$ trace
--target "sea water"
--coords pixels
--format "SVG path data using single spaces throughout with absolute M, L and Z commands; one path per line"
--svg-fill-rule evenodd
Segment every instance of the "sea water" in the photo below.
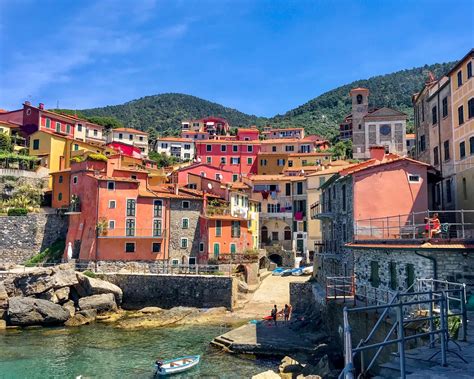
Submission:
M 188 355 L 201 354 L 201 364 L 187 372 L 172 377 L 174 378 L 248 378 L 256 374 L 276 367 L 277 361 L 244 358 L 224 353 L 210 346 L 209 342 L 216 336 L 226 331 L 218 327 L 208 326 L 192 326 L 169 328 L 130 330 L 117 329 L 110 325 L 97 324 L 73 328 L 43 328 L 0 331 L 0 378 L 75 378 L 80 375 L 84 378 L 152 378 L 154 371 L 153 363 L 157 358 L 166 359 Z

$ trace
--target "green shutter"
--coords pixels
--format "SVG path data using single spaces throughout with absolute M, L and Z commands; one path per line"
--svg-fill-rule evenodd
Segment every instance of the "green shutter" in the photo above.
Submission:
M 377 261 L 371 261 L 370 266 L 371 270 L 370 281 L 373 287 L 378 287 L 380 284 L 379 269 L 379 265 Z
M 220 245 L 218 243 L 214 243 L 214 258 L 217 259 L 219 258 L 220 250 Z
M 407 264 L 406 267 L 406 282 L 407 288 L 410 288 L 413 284 L 415 281 L 415 276 L 414 265 L 412 264 Z M 412 292 L 415 290 L 412 288 L 408 290 L 410 291 L 408 292 Z
M 46 118 L 46 128 L 48 128 L 49 130 L 50 126 L 51 120 L 48 118 Z
M 390 278 L 390 286 L 392 290 L 397 290 L 398 286 L 397 280 L 396 263 L 393 261 L 392 260 L 389 264 Z

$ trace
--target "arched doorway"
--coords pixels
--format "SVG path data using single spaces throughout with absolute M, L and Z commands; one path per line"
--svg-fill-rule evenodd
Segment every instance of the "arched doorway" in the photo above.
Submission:
M 292 239 L 291 232 L 291 228 L 288 226 L 287 225 L 284 229 L 284 240 L 287 241 Z
M 246 282 L 247 282 L 247 271 L 244 265 L 238 265 L 235 270 L 235 273 L 237 277 Z
M 264 245 L 265 244 L 268 242 L 268 228 L 266 226 L 262 226 L 261 229 L 261 241 Z
M 264 256 L 259 259 L 259 269 L 263 269 L 267 268 L 268 264 L 268 258 Z
M 272 254 L 267 258 L 271 261 L 276 264 L 278 265 L 276 266 L 281 266 L 282 264 L 282 257 L 280 255 L 276 254 Z

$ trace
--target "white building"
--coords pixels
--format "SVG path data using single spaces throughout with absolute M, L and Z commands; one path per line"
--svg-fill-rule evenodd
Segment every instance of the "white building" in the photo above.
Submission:
M 92 123 L 85 120 L 78 120 L 75 126 L 74 133 L 74 138 L 86 142 L 88 142 L 105 144 L 106 140 L 104 133 L 104 126 Z
M 148 157 L 148 133 L 138 130 L 130 128 L 116 128 L 108 131 L 107 137 L 107 143 L 118 142 L 134 146 L 140 149 L 144 157 Z
M 163 137 L 157 139 L 156 146 L 156 151 L 159 153 L 177 158 L 182 161 L 194 159 L 195 155 L 195 146 L 193 140 L 188 139 L 184 138 L 170 137 Z

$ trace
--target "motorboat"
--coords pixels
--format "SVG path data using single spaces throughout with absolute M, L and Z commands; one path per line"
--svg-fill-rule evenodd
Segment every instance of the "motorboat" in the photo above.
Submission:
M 183 372 L 189 370 L 194 367 L 198 365 L 200 361 L 200 355 L 193 355 L 191 356 L 187 356 L 173 359 L 169 360 L 159 361 L 155 362 L 155 366 L 156 370 L 155 375 L 162 376 L 174 374 Z

